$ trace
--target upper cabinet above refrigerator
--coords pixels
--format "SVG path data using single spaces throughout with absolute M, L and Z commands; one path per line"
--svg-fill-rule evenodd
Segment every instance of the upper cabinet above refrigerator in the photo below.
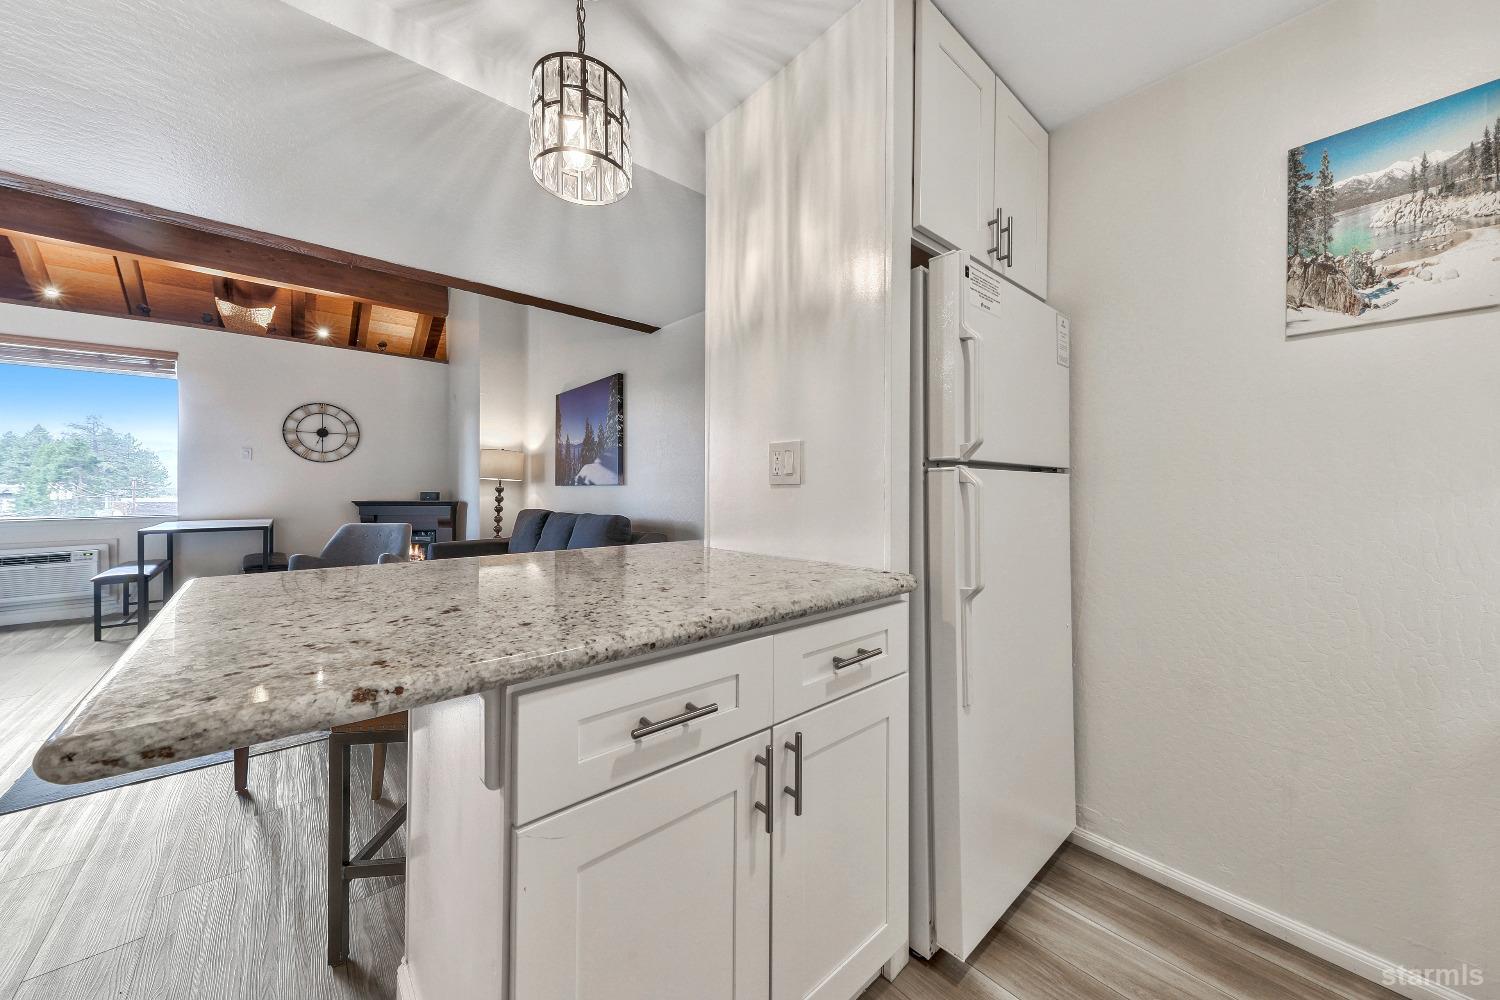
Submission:
M 913 228 L 943 247 L 965 250 L 1037 296 L 1047 298 L 1048 134 L 930 0 L 919 0 L 917 18 Z

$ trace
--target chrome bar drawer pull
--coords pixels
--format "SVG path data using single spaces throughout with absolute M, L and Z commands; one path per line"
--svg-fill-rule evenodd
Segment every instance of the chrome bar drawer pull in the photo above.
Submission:
M 799 817 L 803 815 L 803 735 L 800 731 L 795 733 L 794 740 L 784 744 L 786 749 L 793 754 L 794 766 L 794 786 L 784 786 L 783 793 L 789 795 L 794 799 L 794 814 Z
M 765 767 L 767 801 L 763 802 L 759 801 L 754 801 L 754 810 L 765 813 L 765 831 L 768 835 L 773 833 L 773 810 L 771 806 L 772 760 L 773 748 L 771 744 L 767 744 L 764 749 L 764 754 L 755 756 L 756 764 Z
M 664 731 L 716 713 L 719 709 L 718 703 L 712 703 L 699 708 L 689 701 L 685 706 L 684 712 L 657 722 L 653 722 L 643 715 L 638 721 L 638 728 L 632 730 L 630 735 L 633 740 L 639 740 Z
M 863 662 L 883 654 L 883 648 L 877 647 L 873 649 L 857 648 L 855 656 L 845 657 L 833 656 L 833 670 L 837 671 Z

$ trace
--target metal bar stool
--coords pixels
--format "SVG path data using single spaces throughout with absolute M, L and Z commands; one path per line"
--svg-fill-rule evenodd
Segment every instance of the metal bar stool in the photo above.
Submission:
M 137 586 L 141 575 L 140 568 L 134 563 L 125 563 L 100 572 L 91 578 L 93 603 L 94 642 L 102 641 L 103 629 L 133 626 L 139 613 L 139 600 L 132 602 L 132 587 Z M 103 588 L 112 585 L 121 585 L 121 620 L 107 624 L 103 623 L 102 596 Z M 165 587 L 170 590 L 170 560 L 146 561 L 144 571 L 148 593 L 143 598 L 151 605 L 162 606 L 166 601 L 150 601 L 149 594 L 150 581 L 165 573 Z
M 405 875 L 406 857 L 374 859 L 375 855 L 404 824 L 407 806 L 402 804 L 363 847 L 352 852 L 349 843 L 350 809 L 350 748 L 359 743 L 372 745 L 374 758 L 371 786 L 371 800 L 381 798 L 386 750 L 388 743 L 406 741 L 408 717 L 406 711 L 332 728 L 328 742 L 329 780 L 328 809 L 328 963 L 334 967 L 347 961 L 349 946 L 349 884 L 356 879 Z

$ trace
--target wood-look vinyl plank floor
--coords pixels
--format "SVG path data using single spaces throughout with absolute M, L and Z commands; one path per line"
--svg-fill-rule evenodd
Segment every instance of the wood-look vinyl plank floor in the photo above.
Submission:
M 404 889 L 399 878 L 358 882 L 351 910 L 351 963 L 337 970 L 326 966 L 326 744 L 314 743 L 251 758 L 249 796 L 233 794 L 230 765 L 218 765 L 0 817 L 0 1000 L 79 1000 L 95 998 L 177 1000 L 391 1000 L 403 947 Z M 0 629 L 0 692 L 9 677 L 50 677 L 50 682 L 8 706 L 0 703 L 0 753 L 28 763 L 36 747 L 129 643 L 93 643 L 88 626 Z M 353 837 L 363 841 L 404 801 L 406 753 L 398 744 L 388 754 L 383 800 L 369 800 L 370 748 L 355 747 L 351 768 Z M 397 835 L 382 854 L 404 851 L 404 835 Z M 18 719 L 5 708 L 35 711 L 41 717 Z
M 1162 955 L 1163 961 L 1211 985 L 1235 1000 L 1338 1000 L 1336 995 L 1274 962 L 1226 944 L 1223 939 L 1190 922 L 1066 866 L 1054 865 L 1037 885 L 1037 891 L 1051 897 L 1082 920 L 1097 925 L 1143 949 Z
M 860 1000 L 1125 1000 L 1191 997 L 1195 1000 L 1287 1000 L 1399 1000 L 1397 995 L 1075 845 L 1065 845 L 965 963 L 942 952 L 928 963 L 914 957 L 893 983 L 876 983 Z
M 985 954 L 975 957 L 975 964 L 982 969 L 999 958 L 994 952 L 1015 935 L 1069 964 L 1129 1000 L 1231 1000 L 1227 995 L 1162 960 L 1159 955 L 1080 917 L 1037 889 L 1029 889 L 1007 917 L 1003 934 L 993 938 Z
M 24 982 L 15 995 L 15 1000 L 99 1000 L 125 997 L 140 956 L 140 941 L 133 941 Z
M 0 997 L 12 997 L 25 978 L 43 942 L 43 937 L 34 929 L 46 929 L 52 926 L 82 866 L 81 861 L 28 875 L 0 885 L 0 910 L 7 930 L 0 934 Z
M 1396 1000 L 1393 993 L 1277 938 L 1255 927 L 1074 845 L 1066 843 L 1057 856 L 1057 863 L 1078 870 L 1216 934 L 1227 942 L 1286 968 L 1307 980 L 1348 1000 Z

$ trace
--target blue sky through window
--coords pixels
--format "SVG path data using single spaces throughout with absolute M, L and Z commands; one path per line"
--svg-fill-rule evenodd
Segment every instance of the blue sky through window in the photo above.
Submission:
M 161 458 L 175 487 L 177 479 L 178 388 L 177 380 L 122 373 L 81 371 L 72 369 L 0 363 L 0 435 L 10 430 L 20 435 L 39 424 L 55 435 L 93 414 L 101 418 L 106 425 L 120 432 L 133 434 L 143 445 Z

